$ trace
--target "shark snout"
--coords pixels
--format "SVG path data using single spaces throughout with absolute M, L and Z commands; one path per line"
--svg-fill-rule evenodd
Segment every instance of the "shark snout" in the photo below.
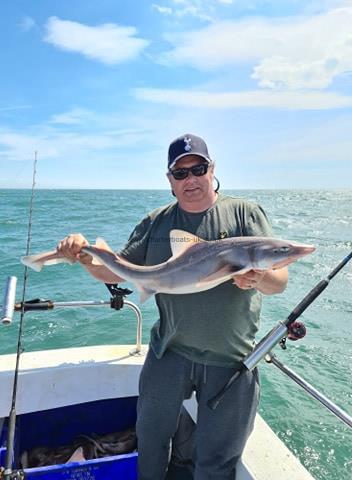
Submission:
M 273 268 L 273 269 L 277 269 L 282 268 L 289 265 L 294 262 L 298 259 L 310 254 L 316 250 L 316 247 L 312 245 L 302 244 L 296 244 L 294 245 L 293 245 L 290 253 L 285 257 L 274 263 Z
M 304 245 L 306 246 L 302 246 L 301 249 L 302 255 L 307 255 L 314 252 L 316 249 L 316 247 L 312 245 Z

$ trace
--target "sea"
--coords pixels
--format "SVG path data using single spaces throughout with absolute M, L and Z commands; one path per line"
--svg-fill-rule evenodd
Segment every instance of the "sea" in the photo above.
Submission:
M 318 282 L 323 279 L 352 251 L 352 189 L 341 190 L 232 190 L 223 192 L 259 203 L 265 210 L 272 224 L 275 236 L 316 245 L 316 252 L 289 266 L 289 283 L 285 293 L 264 297 L 260 329 L 257 336 L 258 341 L 280 321 L 284 320 L 291 311 Z M 260 367 L 262 388 L 259 412 L 274 431 L 317 480 L 352 480 L 352 430 L 304 391 L 273 365 L 261 361 Z M 38 190 L 34 192 L 30 252 L 34 253 L 54 249 L 58 241 L 70 233 L 81 232 L 92 242 L 100 235 L 117 251 L 123 246 L 135 224 L 149 211 L 174 200 L 169 191 L 163 190 Z M 306 324 L 307 335 L 297 342 L 288 341 L 286 351 L 277 346 L 273 351 L 278 358 L 352 416 L 352 260 L 331 281 L 328 287 L 310 306 L 299 319 Z M 127 308 L 117 312 L 104 306 L 85 308 L 59 308 L 49 312 L 32 312 L 24 315 L 23 348 L 27 351 L 117 343 L 134 343 L 136 339 L 136 325 L 134 316 Z M 0 296 L 8 275 L 18 276 L 17 300 L 21 300 L 24 272 L 20 259 L 26 252 L 31 191 L 24 189 L 1 189 L 0 194 Z M 105 286 L 92 278 L 78 265 L 62 264 L 45 268 L 39 273 L 29 270 L 26 288 L 26 299 L 50 299 L 54 301 L 109 300 L 109 293 Z M 0 325 L 0 355 L 16 352 L 20 316 L 16 315 L 10 326 Z M 143 317 L 143 342 L 148 343 L 150 329 L 157 317 L 155 302 L 151 299 L 141 306 Z M 128 299 L 139 304 L 138 294 L 134 291 Z M 126 284 L 132 291 L 134 285 Z

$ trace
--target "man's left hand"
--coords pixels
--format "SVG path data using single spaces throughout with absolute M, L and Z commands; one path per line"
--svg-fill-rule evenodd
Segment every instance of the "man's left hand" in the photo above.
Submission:
M 266 270 L 251 270 L 243 274 L 235 275 L 233 278 L 233 283 L 239 288 L 246 290 L 254 288 L 258 288 L 266 273 Z

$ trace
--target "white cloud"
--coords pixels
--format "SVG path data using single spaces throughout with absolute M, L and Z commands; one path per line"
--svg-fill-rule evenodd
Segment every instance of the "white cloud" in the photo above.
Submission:
M 70 111 L 59 114 L 53 115 L 49 123 L 57 124 L 70 125 L 75 125 L 80 124 L 88 119 L 93 114 L 89 111 L 84 109 L 79 108 L 75 108 Z
M 253 78 L 258 80 L 261 87 L 280 88 L 298 89 L 303 88 L 322 89 L 328 86 L 331 82 L 333 77 L 344 71 L 339 72 L 341 64 L 335 58 L 315 60 L 310 61 L 300 60 L 293 62 L 286 58 L 274 55 L 270 58 L 264 59 L 259 65 L 254 68 Z
M 341 94 L 330 92 L 302 92 L 261 90 L 234 92 L 226 92 L 216 93 L 203 91 L 185 90 L 159 89 L 147 88 L 145 89 L 135 89 L 134 93 L 137 99 L 174 106 L 183 107 L 187 107 L 215 109 L 227 109 L 257 107 L 287 110 L 321 110 L 352 107 L 352 96 L 345 96 Z
M 114 24 L 104 24 L 93 27 L 76 22 L 66 20 L 62 20 L 56 17 L 50 17 L 46 25 L 47 33 L 45 40 L 59 48 L 65 50 L 80 53 L 89 58 L 91 58 L 110 65 L 120 63 L 136 57 L 149 45 L 149 41 L 136 37 L 137 31 L 134 27 L 124 27 Z
M 46 130 L 42 129 L 38 133 L 29 131 L 25 132 L 14 131 L 0 132 L 0 149 L 2 158 L 11 161 L 28 159 L 33 151 L 37 151 L 40 158 L 49 160 L 73 158 L 84 158 L 88 160 L 100 152 L 108 152 L 110 149 L 115 148 L 120 144 L 120 140 L 117 135 L 111 135 L 104 133 L 99 133 L 95 134 L 88 132 L 82 134 L 62 132 L 58 130 Z
M 69 111 L 52 115 L 47 123 L 31 125 L 24 129 L 11 129 L 0 125 L 0 160 L 17 161 L 28 159 L 34 151 L 38 151 L 40 158 L 65 162 L 69 159 L 83 159 L 87 161 L 111 157 L 115 158 L 118 152 L 125 148 L 132 149 L 140 145 L 145 145 L 145 139 L 149 132 L 148 128 L 155 121 L 159 125 L 159 119 L 149 119 L 144 121 L 137 116 L 118 113 L 102 114 L 82 108 L 75 108 Z M 153 131 L 158 131 L 157 126 Z
M 209 5 L 205 4 L 202 0 L 172 0 L 172 3 L 174 3 L 173 14 L 177 17 L 187 17 L 192 16 L 201 20 L 207 21 L 211 21 L 212 17 L 209 14 Z
M 173 12 L 172 8 L 158 5 L 159 4 L 152 4 L 152 9 L 156 10 L 157 11 L 162 14 L 167 15 L 172 15 L 173 13 Z
M 213 22 L 219 6 L 232 4 L 234 0 L 207 0 L 206 2 L 203 0 L 169 0 L 166 5 L 154 4 L 151 7 L 160 13 L 168 16 L 172 16 L 176 19 L 185 19 L 185 17 L 192 17 L 202 21 Z
M 58 152 L 56 146 L 52 143 L 50 138 L 46 138 L 38 135 L 33 135 L 25 133 L 20 133 L 13 131 L 0 131 L 0 146 L 1 156 L 7 160 L 19 160 L 28 159 L 31 154 L 39 150 L 44 157 L 49 158 L 56 157 Z
M 260 86 L 272 88 L 280 88 L 284 87 L 293 89 L 308 88 L 324 88 L 331 84 L 335 76 L 352 71 L 352 6 L 346 6 L 306 17 L 295 17 L 276 19 L 252 18 L 243 20 L 218 22 L 196 31 L 166 37 L 175 47 L 162 56 L 161 62 L 171 65 L 189 65 L 201 69 L 216 69 L 241 63 L 256 62 L 252 78 L 258 80 Z

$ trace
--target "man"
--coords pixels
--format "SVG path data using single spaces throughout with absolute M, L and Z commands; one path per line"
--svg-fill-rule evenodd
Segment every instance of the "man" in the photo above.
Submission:
M 160 317 L 152 328 L 150 347 L 141 375 L 137 417 L 137 427 L 140 480 L 161 480 L 165 478 L 168 464 L 170 441 L 176 431 L 182 402 L 195 390 L 198 403 L 198 416 L 196 434 L 195 480 L 235 480 L 236 464 L 241 455 L 248 437 L 252 429 L 258 403 L 259 389 L 257 370 L 243 374 L 227 393 L 214 411 L 207 406 L 208 400 L 216 395 L 239 367 L 242 359 L 253 349 L 254 337 L 258 327 L 262 293 L 271 294 L 282 292 L 287 285 L 287 268 L 273 271 L 250 271 L 212 289 L 198 293 L 181 295 L 157 294 L 156 299 Z M 173 141 L 169 147 L 167 176 L 177 202 L 153 211 L 136 226 L 121 254 L 131 262 L 142 265 L 156 265 L 171 257 L 169 231 L 174 228 L 185 230 L 206 240 L 245 235 L 271 236 L 271 229 L 263 210 L 256 204 L 219 194 L 213 189 L 214 163 L 202 138 L 187 133 Z M 80 253 L 81 248 L 89 243 L 81 234 L 73 234 L 59 243 L 58 249 L 68 257 L 78 259 L 92 275 L 108 284 L 123 281 L 103 266 L 92 265 L 90 255 Z

